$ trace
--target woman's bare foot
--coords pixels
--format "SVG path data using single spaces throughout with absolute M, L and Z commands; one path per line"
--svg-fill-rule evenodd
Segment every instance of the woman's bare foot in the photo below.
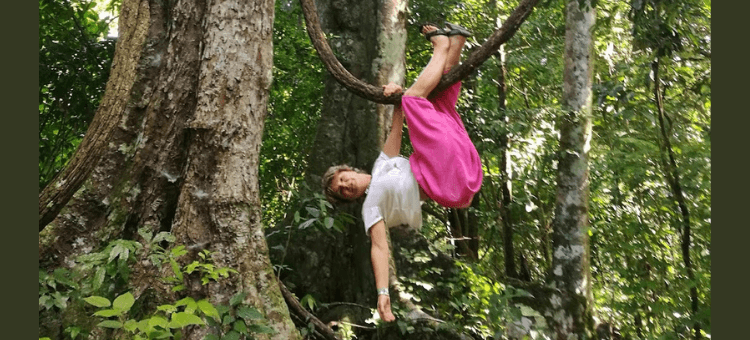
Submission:
M 445 42 L 449 42 L 448 36 L 448 31 L 444 29 L 440 29 L 435 26 L 427 24 L 422 26 L 422 34 L 430 41 L 435 45 L 441 44 Z

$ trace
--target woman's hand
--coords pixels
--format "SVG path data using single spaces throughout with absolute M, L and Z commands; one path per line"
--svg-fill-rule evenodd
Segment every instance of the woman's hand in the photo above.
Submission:
M 395 316 L 394 316 L 391 311 L 390 296 L 382 294 L 378 296 L 377 308 L 381 319 L 386 322 L 390 322 L 395 320 Z
M 385 96 L 389 96 L 393 94 L 397 94 L 402 92 L 403 91 L 402 87 L 392 82 L 389 83 L 389 84 L 381 86 L 383 87 L 383 93 Z

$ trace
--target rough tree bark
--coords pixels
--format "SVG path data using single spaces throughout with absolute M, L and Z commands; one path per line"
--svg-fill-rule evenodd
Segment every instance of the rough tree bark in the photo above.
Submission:
M 105 96 L 121 104 L 112 110 L 99 110 L 95 119 L 113 119 L 116 125 L 104 147 L 102 161 L 98 163 L 91 161 L 92 173 L 63 210 L 39 236 L 40 266 L 74 265 L 74 257 L 98 247 L 100 243 L 116 238 L 137 239 L 136 229 L 145 226 L 154 231 L 171 231 L 192 251 L 207 249 L 213 252 L 213 262 L 218 266 L 228 266 L 240 272 L 228 279 L 205 286 L 190 284 L 187 295 L 208 297 L 215 304 L 227 303 L 230 296 L 241 291 L 247 293 L 244 302 L 258 309 L 276 333 L 261 338 L 299 339 L 272 271 L 261 224 L 258 188 L 258 160 L 271 76 L 273 51 L 272 40 L 274 5 L 272 0 L 247 2 L 187 0 L 174 2 L 123 0 L 120 18 L 121 31 L 113 71 L 126 62 L 136 65 L 131 77 L 115 77 Z M 159 270 L 139 262 L 130 280 L 135 297 L 158 296 L 167 298 L 171 295 L 158 284 Z M 189 331 L 184 338 L 198 339 L 203 337 L 205 329 Z M 86 139 L 101 138 L 99 130 L 89 130 Z M 124 33 L 129 30 L 141 34 L 140 41 Z M 155 289 L 157 294 L 142 294 Z
M 672 190 L 674 197 L 680 211 L 682 226 L 682 235 L 681 248 L 683 260 L 686 270 L 688 280 L 694 282 L 695 280 L 690 253 L 691 243 L 691 223 L 689 210 L 685 199 L 680 181 L 680 175 L 677 166 L 674 153 L 664 120 L 665 115 L 659 70 L 660 66 L 659 58 L 652 62 L 652 68 L 654 83 L 654 99 L 656 103 L 662 152 L 666 154 L 667 159 L 662 162 L 665 169 L 665 176 L 669 185 Z M 695 317 L 698 313 L 699 304 L 697 283 L 690 285 L 691 313 Z M 693 324 L 694 339 L 701 339 L 701 324 L 697 321 Z
M 567 4 L 562 111 L 560 122 L 560 142 L 555 213 L 553 224 L 553 245 L 554 253 L 550 281 L 558 291 L 550 297 L 551 310 L 545 316 L 549 318 L 556 340 L 590 338 L 593 329 L 591 316 L 592 298 L 589 257 L 588 230 L 588 191 L 589 186 L 588 157 L 591 135 L 592 85 L 592 29 L 595 19 L 595 12 L 589 0 L 569 0 Z

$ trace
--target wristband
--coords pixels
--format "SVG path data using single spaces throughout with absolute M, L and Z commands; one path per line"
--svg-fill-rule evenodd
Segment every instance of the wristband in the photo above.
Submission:
M 379 288 L 377 291 L 378 295 L 384 295 L 389 296 L 389 291 L 387 287 L 383 288 Z

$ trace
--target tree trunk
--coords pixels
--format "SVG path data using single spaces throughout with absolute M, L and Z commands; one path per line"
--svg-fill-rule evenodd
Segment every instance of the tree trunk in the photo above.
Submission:
M 276 333 L 265 338 L 282 339 L 299 338 L 272 272 L 260 218 L 258 160 L 273 63 L 272 43 L 274 4 L 271 0 L 251 2 L 190 0 L 174 2 L 124 0 L 120 19 L 121 31 L 115 61 L 137 59 L 136 74 L 131 78 L 117 78 L 104 96 L 113 96 L 128 103 L 120 113 L 101 162 L 59 216 L 40 235 L 40 265 L 71 265 L 75 256 L 97 248 L 101 242 L 117 238 L 136 239 L 136 229 L 146 226 L 155 231 L 170 231 L 193 252 L 203 249 L 211 250 L 214 264 L 233 268 L 239 272 L 228 279 L 206 285 L 188 285 L 188 295 L 207 296 L 213 304 L 224 304 L 239 291 L 247 293 L 244 302 L 258 309 Z M 141 265 L 133 273 L 131 289 L 138 298 L 147 290 L 160 290 L 158 269 Z M 135 44 L 122 30 L 130 27 L 147 32 L 145 39 Z M 203 338 L 207 328 L 186 332 L 185 339 Z M 99 138 L 91 129 L 85 138 Z M 161 290 L 163 299 L 172 295 Z M 127 14 L 138 8 L 138 16 Z M 119 48 L 124 44 L 137 51 Z
M 663 161 L 667 181 L 671 188 L 676 202 L 680 211 L 682 223 L 682 240 L 681 247 L 683 260 L 686 270 L 688 279 L 693 284 L 690 284 L 691 316 L 696 317 L 698 310 L 699 301 L 698 300 L 697 285 L 694 274 L 690 255 L 691 239 L 691 224 L 689 211 L 683 193 L 680 181 L 680 177 L 674 154 L 664 121 L 665 115 L 661 90 L 659 72 L 660 63 L 658 57 L 652 64 L 652 69 L 654 80 L 654 97 L 657 108 L 657 114 L 659 123 L 661 144 L 661 148 L 668 158 L 668 160 Z M 701 324 L 697 321 L 693 325 L 694 339 L 701 339 Z
M 563 112 L 560 122 L 560 143 L 555 214 L 553 225 L 553 268 L 550 281 L 559 292 L 551 296 L 551 324 L 556 339 L 584 339 L 592 336 L 591 309 L 593 304 L 590 273 L 588 235 L 588 154 L 591 135 L 592 85 L 592 29 L 595 19 L 594 9 L 588 0 L 582 3 L 577 0 L 571 0 L 567 2 L 564 79 L 562 108 Z
M 509 147 L 508 127 L 508 118 L 506 112 L 506 90 L 507 92 L 506 79 L 505 54 L 502 48 L 498 53 L 499 66 L 498 83 L 498 99 L 500 114 L 500 119 L 504 125 L 498 139 L 500 151 L 499 161 L 501 196 L 500 216 L 502 216 L 503 244 L 505 271 L 507 276 L 511 278 L 518 278 L 515 261 L 513 238 L 513 223 L 510 209 L 510 205 L 512 201 L 512 189 Z

